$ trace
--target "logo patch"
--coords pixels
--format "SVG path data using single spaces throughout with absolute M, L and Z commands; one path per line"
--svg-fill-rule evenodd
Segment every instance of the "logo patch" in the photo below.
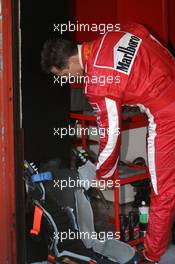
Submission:
M 116 70 L 125 74 L 129 75 L 136 56 L 140 46 L 142 40 L 139 38 L 129 33 L 126 33 L 115 46 L 114 49 L 114 66 Z
M 100 121 L 100 113 L 101 111 L 99 105 L 96 103 L 91 103 L 91 105 L 96 115 L 97 119 L 96 120 L 98 125 L 100 126 L 101 122 Z
M 91 103 L 91 105 L 95 113 L 101 112 L 100 111 L 100 109 L 98 104 L 96 103 Z

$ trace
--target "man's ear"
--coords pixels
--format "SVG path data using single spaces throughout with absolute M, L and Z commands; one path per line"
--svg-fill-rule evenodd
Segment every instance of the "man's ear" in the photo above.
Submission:
M 69 57 L 68 62 L 72 64 L 78 64 L 79 62 L 78 53 L 77 55 L 73 55 Z

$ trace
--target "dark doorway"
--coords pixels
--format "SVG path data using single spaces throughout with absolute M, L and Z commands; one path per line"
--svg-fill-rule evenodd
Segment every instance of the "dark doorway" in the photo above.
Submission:
M 65 136 L 62 138 L 54 136 L 54 128 L 63 128 L 68 126 L 69 122 L 70 100 L 70 90 L 68 84 L 61 87 L 54 83 L 53 76 L 49 76 L 42 72 L 40 65 L 40 57 L 41 51 L 44 41 L 50 38 L 55 37 L 70 38 L 68 31 L 63 35 L 59 34 L 59 32 L 54 32 L 54 28 L 53 24 L 67 23 L 69 19 L 70 1 L 66 0 L 54 0 L 50 1 L 32 0 L 29 1 L 21 0 L 21 22 L 21 76 L 22 98 L 22 121 L 24 132 L 24 158 L 30 162 L 34 162 L 38 165 L 53 159 L 60 159 L 63 167 L 69 166 L 69 161 L 70 145 L 69 136 Z M 38 241 L 31 240 L 29 233 L 32 226 L 33 216 L 31 213 L 26 213 L 26 241 L 27 263 L 45 260 L 47 259 L 47 247 L 42 240 Z
M 60 35 L 59 32 L 54 32 L 54 28 L 53 24 L 64 23 L 69 19 L 69 0 L 55 1 L 35 1 L 33 0 L 29 1 L 21 0 L 21 33 L 22 55 L 22 63 L 21 67 L 22 81 L 23 113 L 24 143 L 24 157 L 30 161 L 41 162 L 55 158 L 59 158 L 63 160 L 63 162 L 68 163 L 69 143 L 68 135 L 63 138 L 54 137 L 53 132 L 53 128 L 58 128 L 67 126 L 68 122 L 68 116 L 70 104 L 70 92 L 68 86 L 60 87 L 53 82 L 53 76 L 49 76 L 42 72 L 40 65 L 40 55 L 42 46 L 45 40 L 56 36 L 69 38 L 68 32 L 66 35 Z

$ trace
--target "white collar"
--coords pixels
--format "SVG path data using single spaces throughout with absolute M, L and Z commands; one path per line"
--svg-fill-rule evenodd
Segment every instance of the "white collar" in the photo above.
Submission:
M 78 49 L 78 53 L 79 61 L 81 67 L 84 71 L 84 67 L 82 61 L 82 45 L 77 45 Z

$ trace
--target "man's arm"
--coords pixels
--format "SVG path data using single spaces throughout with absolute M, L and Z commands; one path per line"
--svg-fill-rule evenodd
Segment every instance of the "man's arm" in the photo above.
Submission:
M 113 175 L 117 166 L 120 147 L 121 139 L 120 133 L 121 123 L 121 106 L 120 99 L 116 100 L 117 99 L 112 99 L 108 97 L 98 97 L 89 97 L 89 102 L 93 108 L 96 113 L 97 119 L 97 123 L 99 128 L 100 136 L 100 144 L 99 149 L 98 162 L 96 168 L 96 176 L 98 180 L 102 179 L 106 180 L 110 179 Z

